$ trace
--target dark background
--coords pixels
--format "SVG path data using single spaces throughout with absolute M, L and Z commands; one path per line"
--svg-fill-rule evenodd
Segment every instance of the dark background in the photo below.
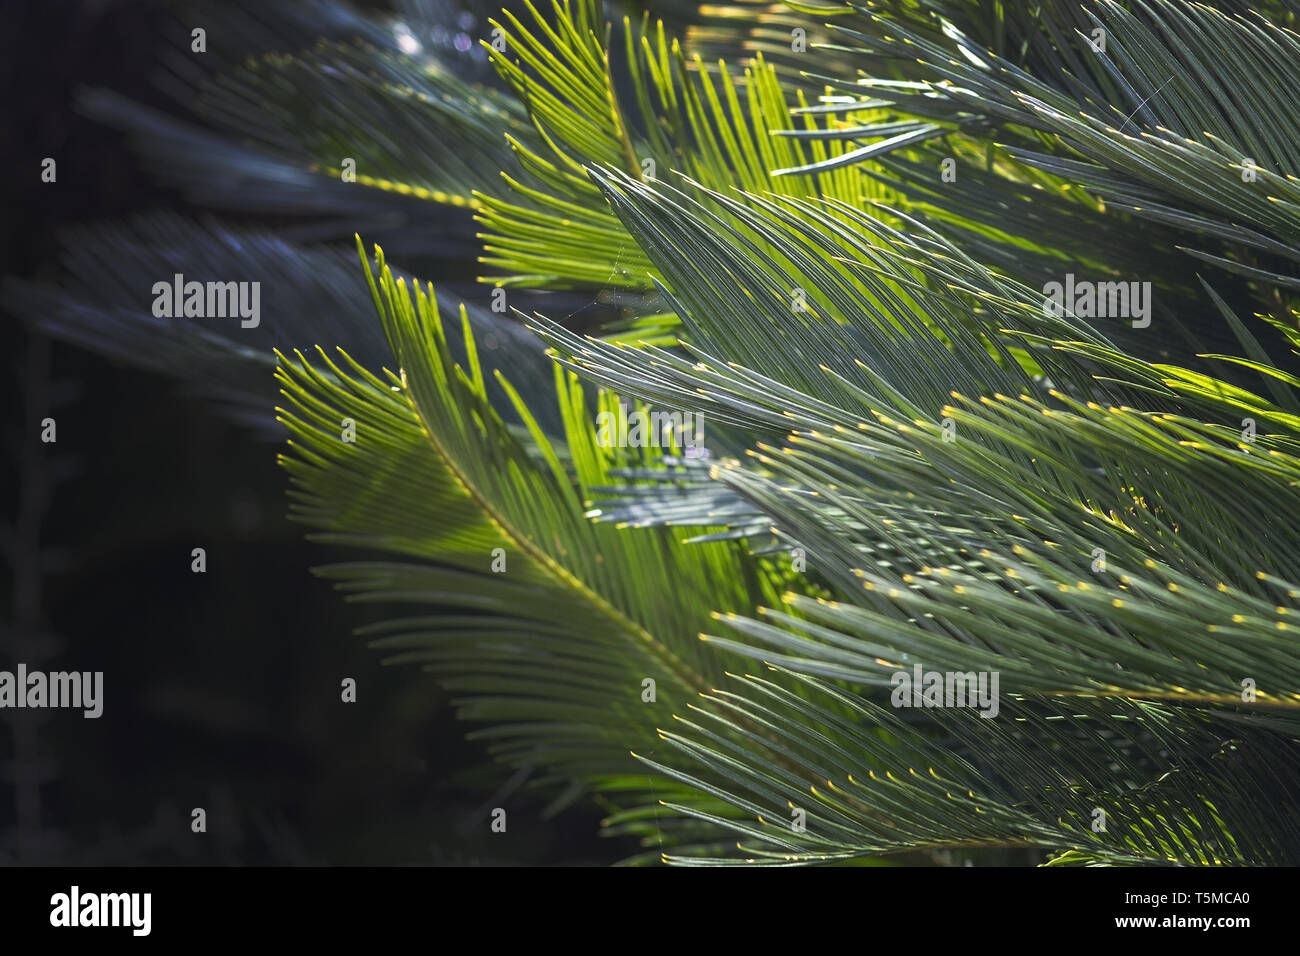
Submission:
M 14 314 L 0 314 L 0 402 L 4 423 L 0 493 L 0 668 L 104 671 L 104 715 L 91 721 L 74 711 L 0 711 L 0 864 L 223 864 L 604 863 L 631 854 L 635 845 L 598 838 L 599 808 L 580 805 L 546 821 L 522 774 L 486 762 L 430 675 L 409 667 L 388 667 L 350 631 L 384 610 L 348 606 L 307 569 L 342 556 L 304 542 L 302 530 L 285 519 L 285 476 L 275 463 L 277 446 L 228 423 L 160 377 L 124 368 L 81 349 L 32 335 Z M 187 210 L 181 198 L 153 182 L 120 134 L 76 115 L 70 97 L 80 85 L 105 86 L 161 109 L 168 104 L 155 85 L 162 34 L 172 23 L 167 3 L 35 0 L 6 4 L 0 51 L 3 86 L 3 275 L 59 282 L 59 232 L 70 225 L 159 209 Z M 488 814 L 493 806 L 509 807 L 508 833 L 491 834 Z M 189 812 L 197 806 L 207 811 L 207 833 L 191 833 Z M 40 182 L 40 160 L 58 159 L 58 183 Z M 57 444 L 40 443 L 40 421 L 56 418 Z M 207 549 L 207 574 L 190 573 L 194 547 Z M 358 702 L 340 701 L 340 681 L 356 678 Z

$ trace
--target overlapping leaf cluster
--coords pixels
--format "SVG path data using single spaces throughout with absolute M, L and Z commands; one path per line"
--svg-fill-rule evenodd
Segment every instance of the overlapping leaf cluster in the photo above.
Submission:
M 663 305 L 617 336 L 581 337 L 550 316 L 530 320 L 562 364 L 599 387 L 602 409 L 617 395 L 703 416 L 719 433 L 712 460 L 602 449 L 578 379 L 559 380 L 564 436 L 509 436 L 484 398 L 482 374 L 449 360 L 432 299 L 382 276 L 375 295 L 401 372 L 386 379 L 298 359 L 282 363 L 302 517 L 417 562 L 334 571 L 358 594 L 419 600 L 443 613 L 390 627 L 466 692 L 466 716 L 491 722 L 503 755 L 600 788 L 620 807 L 612 827 L 680 844 L 679 861 L 721 861 L 721 833 L 739 833 L 743 858 L 774 864 L 842 860 L 901 850 L 1023 846 L 1064 862 L 1287 863 L 1300 853 L 1295 597 L 1300 593 L 1300 541 L 1288 530 L 1300 475 L 1291 267 L 1298 254 L 1291 83 L 1297 39 L 1281 10 L 1251 16 L 1166 0 L 1147 3 L 1048 3 L 1033 17 L 980 2 L 792 5 L 769 24 L 800 16 L 835 39 L 818 66 L 855 64 L 862 76 L 812 75 L 832 88 L 820 104 L 800 100 L 796 83 L 756 61 L 740 85 L 713 82 L 655 27 L 607 26 L 590 4 L 557 4 L 550 18 L 501 20 L 509 44 L 493 60 L 530 115 L 537 141 L 510 140 L 524 172 L 507 175 L 512 196 L 481 194 L 489 265 L 519 285 L 655 289 Z M 1044 311 L 1041 280 L 1063 272 L 1151 281 L 1162 304 L 1150 328 Z M 891 675 L 919 663 L 929 670 L 999 674 L 1000 713 L 890 707 Z M 370 423 L 377 442 L 339 447 L 332 423 L 346 413 Z M 638 698 L 637 674 L 660 674 L 668 692 L 653 706 Z M 492 547 L 519 555 L 518 572 L 491 577 Z M 801 134 L 773 135 L 787 106 L 804 111 Z M 646 797 L 671 805 L 680 828 L 667 826 Z M 1252 331 L 1237 313 L 1244 307 L 1267 320 Z M 942 158 L 955 159 L 956 180 L 939 177 Z
M 328 41 L 253 58 L 197 83 L 196 105 L 238 145 L 95 92 L 84 102 L 154 143 L 168 179 L 215 206 L 301 217 L 283 239 L 163 218 L 94 233 L 72 260 L 87 281 L 73 302 L 25 290 L 66 334 L 127 356 L 159 332 L 133 297 L 134 279 L 219 261 L 244 275 L 286 275 L 257 343 L 167 329 L 149 364 L 190 370 L 195 383 L 246 409 L 275 346 L 295 515 L 356 559 L 321 570 L 354 600 L 411 606 L 367 634 L 391 659 L 424 663 L 452 688 L 494 756 L 533 775 L 559 806 L 588 795 L 609 809 L 608 831 L 641 837 L 648 859 L 790 863 L 856 861 L 902 851 L 1022 851 L 1060 863 L 1293 864 L 1300 859 L 1300 665 L 1295 651 L 1300 539 L 1290 529 L 1300 478 L 1300 192 L 1296 12 L 1286 3 L 1204 5 L 1176 0 L 651 3 L 649 16 L 589 0 L 519 3 L 469 29 L 495 79 L 418 43 L 451 5 L 404 3 L 398 20 L 371 20 L 320 0 Z M 595 416 L 624 408 L 702 414 L 711 456 L 602 446 Z M 337 250 L 312 245 L 347 226 L 454 277 L 434 292 L 369 261 L 365 277 L 392 361 L 356 306 L 367 284 L 349 285 Z M 1000 676 L 999 713 L 891 707 L 892 676 L 914 667 Z M 1064 277 L 1152 283 L 1152 325 L 1044 311 L 1043 283 Z M 464 279 L 503 289 L 556 359 L 553 383 L 537 373 L 538 356 Z M 225 35 L 281 49 L 253 13 L 231 14 Z M 621 317 L 584 336 L 572 320 L 589 302 Z M 448 286 L 470 303 L 446 325 Z M 462 274 L 469 247 L 481 253 L 479 275 Z M 294 353 L 290 341 L 349 350 Z M 356 182 L 340 181 L 342 159 L 356 160 Z

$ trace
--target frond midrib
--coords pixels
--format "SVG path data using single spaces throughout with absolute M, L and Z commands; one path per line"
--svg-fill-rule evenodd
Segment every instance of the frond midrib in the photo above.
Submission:
M 400 373 L 404 393 L 421 430 L 455 482 L 503 537 L 515 543 L 539 567 L 558 584 L 566 588 L 607 618 L 622 632 L 641 645 L 653 656 L 661 660 L 683 685 L 699 694 L 707 693 L 711 686 L 650 632 L 594 591 L 583 581 L 542 551 L 483 495 L 460 468 L 435 434 L 413 398 L 404 368 Z

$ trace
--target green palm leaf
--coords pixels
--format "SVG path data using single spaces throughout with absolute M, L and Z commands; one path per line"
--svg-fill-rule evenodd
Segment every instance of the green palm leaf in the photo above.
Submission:
M 1300 35 L 1260 17 L 1220 12 L 1204 5 L 1171 0 L 1133 4 L 1132 12 L 1109 0 L 1088 6 L 1087 20 L 1062 31 L 1055 15 L 1025 30 L 1025 38 L 1049 53 L 1041 70 L 1026 69 L 934 12 L 932 19 L 853 6 L 857 16 L 834 22 L 830 29 L 862 57 L 907 64 L 914 78 L 904 82 L 871 76 L 850 82 L 826 75 L 819 78 L 872 102 L 887 100 L 904 112 L 967 130 L 978 124 L 997 124 L 1009 157 L 1081 185 L 1104 199 L 1108 207 L 1203 237 L 1209 235 L 1292 265 L 1265 266 L 1204 250 L 1188 249 L 1196 258 L 1291 290 L 1298 287 L 1293 264 L 1300 260 L 1300 236 L 1294 211 L 1300 198 L 1300 180 L 1289 174 L 1300 155 L 1300 142 L 1289 119 L 1299 87 L 1293 73 L 1276 68 L 1300 53 Z M 1227 56 L 1234 66 L 1218 72 L 1207 66 Z
M 772 132 L 789 126 L 789 101 L 773 68 L 760 59 L 737 80 L 721 65 L 715 76 L 697 59 L 689 60 L 678 42 L 667 35 L 661 24 L 636 26 L 625 19 L 618 30 L 602 23 L 593 0 L 553 0 L 553 26 L 530 4 L 531 23 L 512 17 L 496 22 L 506 49 L 492 49 L 493 63 L 528 109 L 544 149 L 511 139 L 524 175 L 505 174 L 513 197 L 482 196 L 486 265 L 496 273 L 488 280 L 499 284 L 562 288 L 577 286 L 645 291 L 653 289 L 654 268 L 614 215 L 584 169 L 594 163 L 612 166 L 638 178 L 668 180 L 677 172 L 707 187 L 808 196 L 822 192 L 855 202 L 885 194 L 860 168 L 839 169 L 806 181 L 775 176 L 777 168 L 834 160 L 846 152 L 841 143 L 773 137 Z M 805 130 L 824 129 L 813 116 L 806 118 Z
M 583 495 L 616 465 L 649 464 L 661 451 L 602 448 L 582 388 L 557 372 L 557 395 L 566 429 L 564 446 L 553 445 L 519 402 L 530 435 L 522 442 L 506 428 L 488 400 L 471 329 L 463 319 L 468 366 L 454 365 L 433 293 L 396 280 L 379 254 L 379 277 L 370 286 L 401 372 L 380 378 L 348 360 L 282 358 L 277 375 L 290 406 L 280 414 L 293 439 L 283 461 L 294 482 L 294 516 L 320 530 L 316 539 L 386 555 L 322 569 L 352 600 L 419 605 L 423 613 L 378 623 L 366 632 L 396 660 L 426 661 L 455 692 L 463 718 L 492 725 L 478 734 L 491 740 L 493 753 L 512 764 L 546 766 L 552 779 L 592 782 L 636 770 L 628 750 L 653 745 L 658 722 L 715 683 L 721 673 L 715 654 L 696 639 L 713 608 L 741 608 L 778 598 L 782 576 L 749 560 L 733 542 L 687 547 L 659 528 L 631 534 L 584 519 Z M 656 704 L 642 701 L 646 677 L 656 681 Z M 340 439 L 346 419 L 355 425 L 355 443 Z M 612 395 L 603 397 L 602 408 L 616 408 Z

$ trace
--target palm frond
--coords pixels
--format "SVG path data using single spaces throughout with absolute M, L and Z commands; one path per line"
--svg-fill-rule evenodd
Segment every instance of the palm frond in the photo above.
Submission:
M 642 179 L 670 180 L 676 172 L 707 187 L 801 196 L 836 195 L 853 202 L 884 195 L 882 189 L 858 169 L 838 169 L 807 180 L 776 177 L 774 169 L 835 160 L 846 152 L 842 144 L 772 136 L 789 125 L 789 100 L 772 68 L 759 59 L 738 83 L 723 65 L 713 75 L 699 60 L 689 61 L 678 42 L 667 35 L 662 24 L 637 26 L 625 19 L 616 34 L 612 24 L 602 28 L 593 0 L 553 0 L 554 28 L 535 10 L 529 24 L 513 17 L 499 22 L 505 49 L 492 51 L 493 61 L 526 107 L 547 147 L 539 150 L 511 138 L 524 174 L 505 177 L 514 194 L 511 198 L 479 197 L 485 209 L 479 218 L 486 228 L 484 263 L 497 273 L 486 280 L 499 284 L 554 288 L 581 286 L 636 290 L 652 289 L 653 267 L 610 210 L 584 170 L 593 162 L 608 165 Z M 812 116 L 803 125 L 808 131 L 821 128 Z
M 218 125 L 243 134 L 274 154 L 292 158 L 310 170 L 338 180 L 342 177 L 344 159 L 352 160 L 355 184 L 441 204 L 473 208 L 475 190 L 493 191 L 497 185 L 485 170 L 504 168 L 511 160 L 506 136 L 534 147 L 541 145 L 517 100 L 491 88 L 469 84 L 435 63 L 425 64 L 398 52 L 354 44 L 320 44 L 308 52 L 269 54 L 231 74 L 219 74 L 203 91 L 198 106 Z
M 819 681 L 803 680 L 811 696 L 797 697 L 770 679 L 738 675 L 727 690 L 715 692 L 663 736 L 681 755 L 675 762 L 647 761 L 653 768 L 745 811 L 747 822 L 719 818 L 688 804 L 671 805 L 678 813 L 731 829 L 742 838 L 733 853 L 723 857 L 671 856 L 676 863 L 787 865 L 823 863 L 903 849 L 1018 848 L 1054 852 L 1057 864 L 1198 865 L 1274 865 L 1294 861 L 1300 827 L 1293 803 L 1299 778 L 1293 734 L 1267 732 L 1254 740 L 1224 739 L 1225 730 L 1194 714 L 1147 703 L 1079 700 L 1066 706 L 1027 699 L 1003 700 L 1003 710 L 989 721 L 970 710 L 931 710 L 917 723 L 905 722 L 897 709 L 876 705 Z M 1275 816 L 1256 812 L 1257 782 L 1263 776 L 1288 808 Z M 750 736 L 741 744 L 731 743 L 740 720 L 761 723 L 773 740 Z
M 1039 68 L 1021 66 L 934 12 L 929 22 L 855 6 L 858 17 L 832 23 L 831 29 L 868 62 L 908 63 L 915 78 L 904 81 L 871 77 L 850 81 L 824 76 L 818 78 L 870 101 L 888 100 L 900 110 L 959 131 L 995 123 L 1011 158 L 1063 177 L 1103 198 L 1108 207 L 1194 235 L 1196 244 L 1211 236 L 1263 258 L 1259 263 L 1207 249 L 1189 248 L 1198 259 L 1285 289 L 1298 288 L 1294 264 L 1300 260 L 1300 236 L 1292 209 L 1300 198 L 1300 182 L 1292 174 L 1300 149 L 1288 118 L 1299 87 L 1293 74 L 1276 68 L 1300 53 L 1300 35 L 1256 15 L 1225 13 L 1200 4 L 1171 0 L 1133 4 L 1133 11 L 1108 0 L 1087 7 L 1088 23 L 1063 32 L 1049 15 L 1030 34 L 1044 53 Z M 1206 66 L 1218 56 L 1224 50 L 1242 75 L 1260 79 L 1245 98 L 1236 83 Z
M 654 746 L 656 726 L 721 677 L 720 664 L 696 636 L 715 608 L 742 608 L 779 597 L 782 574 L 748 560 L 733 542 L 687 547 L 659 528 L 632 534 L 584 519 L 583 490 L 606 481 L 611 466 L 642 461 L 641 452 L 602 448 L 584 392 L 572 377 L 557 375 L 557 397 L 564 424 L 564 446 L 555 446 L 520 401 L 515 407 L 529 427 L 526 445 L 509 432 L 489 402 L 471 331 L 461 315 L 468 355 L 465 366 L 454 364 L 433 293 L 395 278 L 379 253 L 379 275 L 370 287 L 401 371 L 378 378 L 353 362 L 282 357 L 278 378 L 292 407 L 280 414 L 293 439 L 283 462 L 295 482 L 293 515 L 320 530 L 316 539 L 385 554 L 387 558 L 322 569 L 354 600 L 414 603 L 425 613 L 376 624 L 367 633 L 396 660 L 426 661 L 458 694 L 461 716 L 491 726 L 479 732 L 497 756 L 515 765 L 545 766 L 549 779 L 617 787 L 638 769 L 628 750 Z M 343 419 L 356 423 L 356 443 L 340 440 Z M 656 681 L 655 703 L 642 700 L 647 677 Z M 603 397 L 600 408 L 616 408 L 612 395 Z

